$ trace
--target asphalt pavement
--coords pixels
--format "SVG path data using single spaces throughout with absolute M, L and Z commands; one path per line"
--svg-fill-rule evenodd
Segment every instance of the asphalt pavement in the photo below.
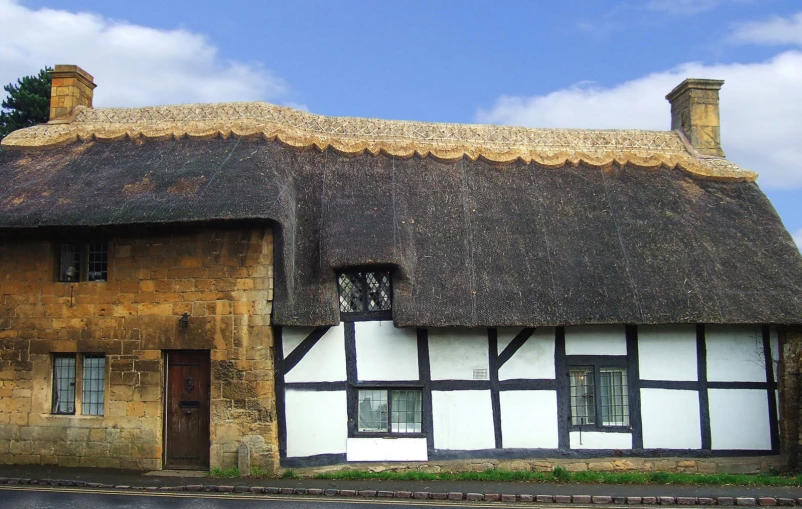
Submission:
M 0 506 L 4 509 L 104 509 L 108 508 L 145 509 L 266 509 L 343 509 L 354 507 L 361 509 L 388 509 L 417 508 L 423 504 L 428 509 L 448 509 L 490 507 L 502 509 L 516 506 L 499 503 L 486 504 L 474 502 L 440 504 L 428 502 L 364 500 L 343 499 L 335 500 L 306 497 L 255 497 L 251 495 L 217 495 L 119 493 L 94 491 L 18 488 L 0 488 Z

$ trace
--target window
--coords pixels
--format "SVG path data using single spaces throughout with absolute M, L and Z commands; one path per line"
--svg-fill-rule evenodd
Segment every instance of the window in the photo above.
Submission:
M 623 367 L 591 366 L 574 366 L 569 369 L 570 388 L 571 426 L 614 427 L 629 427 L 629 400 L 626 369 Z
M 104 415 L 105 375 L 105 357 L 101 355 L 89 354 L 77 356 L 72 354 L 67 355 L 59 354 L 53 357 L 53 386 L 52 413 L 71 415 L 76 413 L 76 404 L 80 405 L 82 415 L 93 415 L 100 416 Z M 76 403 L 76 385 L 80 386 L 79 401 Z
M 394 434 L 421 433 L 422 421 L 422 391 L 414 389 L 386 390 L 381 389 L 358 390 L 358 432 Z
M 350 271 L 338 274 L 338 286 L 340 310 L 341 314 L 353 317 L 364 317 L 370 319 L 391 318 L 392 300 L 391 276 L 389 271 Z
M 86 243 L 63 243 L 58 246 L 58 281 L 63 282 L 98 281 L 106 281 L 108 276 L 108 247 L 106 242 L 90 242 Z
M 74 414 L 75 410 L 75 388 L 76 366 L 76 358 L 73 356 L 56 356 L 54 359 L 53 392 L 53 404 L 52 413 L 57 414 Z

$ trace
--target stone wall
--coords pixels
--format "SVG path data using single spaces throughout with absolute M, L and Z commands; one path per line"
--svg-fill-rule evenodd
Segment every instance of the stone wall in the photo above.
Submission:
M 269 471 L 277 467 L 278 455 L 270 317 L 272 298 L 273 237 L 268 228 L 184 229 L 173 231 L 144 231 L 109 235 L 109 273 L 107 282 L 55 283 L 56 245 L 52 239 L 0 238 L 0 463 L 18 463 L 153 469 L 162 469 L 163 437 L 164 350 L 183 349 L 210 350 L 212 372 L 210 466 L 226 468 L 237 466 L 237 449 L 243 441 L 251 447 L 251 463 Z M 106 359 L 105 415 L 101 417 L 77 415 L 51 415 L 53 353 L 105 353 Z M 185 311 L 189 316 L 188 327 L 181 327 L 177 321 Z
M 780 398 L 780 417 L 779 421 L 782 449 L 788 458 L 788 465 L 790 469 L 797 471 L 801 468 L 799 461 L 799 450 L 802 443 L 800 404 L 802 404 L 802 338 L 802 327 L 778 327 L 778 332 L 782 354 L 778 369 L 778 382 Z
M 601 472 L 654 471 L 694 473 L 766 473 L 783 468 L 785 459 L 780 456 L 755 456 L 757 457 L 687 458 L 668 457 L 656 458 L 623 458 L 619 457 L 542 459 L 514 460 L 481 459 L 465 460 L 431 461 L 423 463 L 353 463 L 345 465 L 292 469 L 293 473 L 306 476 L 327 472 L 357 470 L 377 472 L 388 471 L 402 472 L 409 471 L 417 471 L 434 473 L 447 472 L 478 472 L 491 470 L 549 472 L 558 466 L 570 472 L 591 471 Z

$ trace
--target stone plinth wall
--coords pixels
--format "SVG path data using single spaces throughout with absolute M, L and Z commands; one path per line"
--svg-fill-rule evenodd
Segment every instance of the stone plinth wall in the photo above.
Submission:
M 609 472 L 643 471 L 648 472 L 657 471 L 695 473 L 765 473 L 783 468 L 786 458 L 779 456 L 708 458 L 703 459 L 668 457 L 662 458 L 622 458 L 618 457 L 585 459 L 571 458 L 552 459 L 544 458 L 525 460 L 502 460 L 490 459 L 456 460 L 420 463 L 353 463 L 345 465 L 292 469 L 293 473 L 300 475 L 309 475 L 337 471 L 359 470 L 376 472 L 389 471 L 403 472 L 408 471 L 416 471 L 436 473 L 445 472 L 460 472 L 496 470 L 517 471 L 550 472 L 556 467 L 561 467 L 570 472 L 588 471 Z
M 89 232 L 83 239 L 102 238 L 109 241 L 109 267 L 108 282 L 55 283 L 56 240 L 13 237 L 0 239 L 0 463 L 17 463 L 152 469 L 163 468 L 164 350 L 210 350 L 211 364 L 210 466 L 226 468 L 237 466 L 237 449 L 244 442 L 250 446 L 252 464 L 271 471 L 277 466 L 278 450 L 275 418 L 271 315 L 273 263 L 273 237 L 269 228 L 182 229 L 171 232 L 166 230 L 105 234 Z M 104 417 L 81 415 L 80 405 L 76 405 L 76 415 L 51 414 L 53 357 L 56 353 L 105 354 L 106 362 Z M 178 320 L 185 311 L 190 318 L 186 327 L 180 326 Z

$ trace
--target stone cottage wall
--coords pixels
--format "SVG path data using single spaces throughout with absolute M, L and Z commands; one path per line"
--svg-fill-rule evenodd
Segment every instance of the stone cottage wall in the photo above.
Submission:
M 789 468 L 797 472 L 801 468 L 799 454 L 802 443 L 802 426 L 800 408 L 802 401 L 802 327 L 796 326 L 778 328 L 782 356 L 780 361 L 778 381 L 780 400 L 780 417 L 779 421 L 783 453 L 787 455 Z
M 163 437 L 164 350 L 181 349 L 210 350 L 212 371 L 210 466 L 227 468 L 237 465 L 237 448 L 244 442 L 250 445 L 252 465 L 270 470 L 276 467 L 278 455 L 275 409 L 271 326 L 273 238 L 269 228 L 227 229 L 183 229 L 179 231 L 141 232 L 109 236 L 109 276 L 107 282 L 55 283 L 56 245 L 51 239 L 0 238 L 0 463 L 16 463 L 154 469 L 162 469 Z M 102 353 L 106 355 L 105 417 L 51 415 L 52 357 L 57 352 Z M 177 319 L 185 312 L 190 316 L 187 328 L 180 327 Z

